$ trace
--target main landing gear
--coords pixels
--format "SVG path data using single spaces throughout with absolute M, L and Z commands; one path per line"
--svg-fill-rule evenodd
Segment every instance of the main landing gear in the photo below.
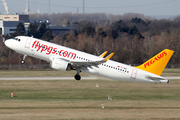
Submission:
M 81 76 L 79 75 L 81 71 L 78 67 L 77 70 L 76 68 L 77 73 L 74 77 L 78 82 L 81 78 Z
M 81 78 L 81 76 L 77 74 L 74 76 L 75 79 L 79 81 Z
M 21 62 L 23 65 L 25 63 L 25 59 L 27 56 L 28 55 L 24 55 L 23 60 Z

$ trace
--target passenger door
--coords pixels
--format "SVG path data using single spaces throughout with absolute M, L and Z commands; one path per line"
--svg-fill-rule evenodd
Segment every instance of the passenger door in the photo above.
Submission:
M 34 50 L 33 52 L 33 48 L 31 48 L 32 40 L 31 38 L 27 38 L 25 42 L 25 47 L 26 51 L 30 52 L 30 54 L 33 54 Z
M 131 78 L 136 79 L 137 74 L 138 70 L 137 69 L 133 69 L 132 71 Z

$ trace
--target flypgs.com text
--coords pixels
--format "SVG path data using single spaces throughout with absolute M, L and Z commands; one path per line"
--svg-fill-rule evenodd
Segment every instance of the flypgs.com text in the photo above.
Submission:
M 54 54 L 65 57 L 72 59 L 72 58 L 75 59 L 76 55 L 76 53 L 71 52 L 63 50 L 59 50 L 58 52 L 57 48 L 50 46 L 42 44 L 38 41 L 37 40 L 33 42 L 35 43 L 32 44 L 32 49 L 33 47 L 38 49 L 35 51 L 40 51 L 41 53 L 46 51 L 46 53 L 47 55 Z

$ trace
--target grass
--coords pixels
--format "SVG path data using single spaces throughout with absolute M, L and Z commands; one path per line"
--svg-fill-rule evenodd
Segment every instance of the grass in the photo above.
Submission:
M 6 81 L 4 80 L 0 81 L 0 119 L 7 120 L 74 120 L 85 120 L 83 119 L 92 120 L 145 120 L 180 120 L 180 80 L 170 80 L 170 84 L 159 84 L 137 83 L 104 80 L 83 80 L 79 81 L 71 80 L 42 80 L 38 81 L 22 80 L 11 81 L 11 80 Z M 26 77 L 27 76 L 70 76 L 74 75 L 74 72 L 68 72 L 64 73 L 59 71 L 49 71 L 0 71 L 0 75 L 6 77 L 13 76 L 13 75 Z M 169 74 L 178 74 L 179 69 L 166 69 L 162 74 L 169 76 Z M 108 100 L 108 95 L 112 95 L 112 100 Z M 13 99 L 10 96 L 12 91 L 14 95 Z M 97 82 L 99 84 L 99 88 L 95 87 Z M 102 109 L 102 104 L 104 104 L 105 109 Z M 89 74 L 83 74 L 86 76 Z
M 53 120 L 55 119 L 60 120 L 67 119 L 80 120 L 78 119 L 101 120 L 105 119 L 108 120 L 116 120 L 121 119 L 125 120 L 138 119 L 136 120 L 143 119 L 141 120 L 148 119 L 179 119 L 180 117 L 180 93 L 179 95 L 180 87 L 179 88 L 180 80 L 174 80 L 169 84 L 156 84 L 134 83 L 116 81 L 100 80 L 87 80 L 83 81 L 67 80 L 68 81 L 63 80 L 35 81 L 11 81 L 0 81 L 0 119 L 15 120 L 23 119 L 32 120 L 30 119 L 37 120 L 42 119 L 49 120 Z M 108 100 L 108 94 L 112 96 L 113 100 Z M 10 96 L 11 92 L 14 92 L 14 96 L 12 99 Z M 96 83 L 99 83 L 99 88 L 96 88 Z M 106 109 L 102 109 L 102 105 L 103 103 Z M 15 118 L 12 116 L 16 116 Z
M 178 85 L 179 81 L 173 81 L 169 84 L 157 84 L 135 83 L 130 83 L 118 81 L 114 81 L 92 80 L 78 81 L 72 80 L 62 81 L 64 80 L 57 81 L 59 80 L 41 81 L 11 81 L 7 80 L 9 81 L 0 81 L 0 87 L 1 85 L 0 92 L 0 99 L 8 99 L 10 95 L 11 92 L 14 92 L 14 98 L 11 99 L 78 99 L 87 100 L 91 99 L 96 100 L 103 99 L 107 99 L 108 94 L 109 95 L 113 96 L 113 99 L 136 100 L 159 100 L 163 99 L 170 100 L 180 100 L 180 93 L 179 95 L 180 88 Z M 96 88 L 96 83 L 100 84 L 100 88 Z
M 178 68 L 166 68 L 165 70 L 164 68 L 164 72 L 163 70 L 162 76 L 180 76 L 180 69 Z
M 141 120 L 148 119 L 176 119 L 180 118 L 179 111 L 180 113 L 179 104 L 180 106 L 179 101 L 155 101 L 133 100 L 114 100 L 110 101 L 106 100 L 96 100 L 98 101 L 92 100 L 13 100 L 15 101 L 9 100 L 1 100 L 0 103 L 1 106 L 0 111 L 1 116 L 0 117 L 2 119 L 28 119 L 36 119 L 34 120 L 42 119 L 49 120 L 59 119 L 57 120 L 66 119 L 77 120 L 81 119 L 81 120 L 85 119 L 94 120 L 116 120 L 121 119 L 126 120 L 135 119 L 139 120 L 140 118 Z M 103 103 L 105 107 L 103 110 L 101 107 Z

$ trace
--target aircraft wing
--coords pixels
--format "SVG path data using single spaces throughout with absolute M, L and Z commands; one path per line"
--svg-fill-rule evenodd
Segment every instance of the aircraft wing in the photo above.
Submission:
M 105 58 L 101 60 L 97 61 L 68 61 L 75 67 L 82 67 L 80 66 L 84 67 L 93 66 L 97 66 L 99 64 L 107 62 L 113 55 L 115 53 L 112 53 Z M 99 56 L 102 58 L 104 55 Z M 105 53 L 106 53 L 106 52 L 105 51 Z
M 73 68 L 75 68 L 80 67 L 78 68 L 82 67 L 82 68 L 86 67 L 84 68 L 93 66 L 97 67 L 98 64 L 104 63 L 108 61 L 113 55 L 115 53 L 112 53 L 105 58 L 103 58 L 107 52 L 108 51 L 105 52 L 99 56 L 101 59 L 102 60 L 90 61 L 80 61 L 76 60 L 78 61 L 73 60 L 69 60 L 62 58 L 51 57 L 50 60 L 53 61 L 55 59 L 57 59 L 65 61 L 71 64 Z
M 92 61 L 88 62 L 74 61 L 70 61 L 71 65 L 76 66 L 74 67 L 87 66 L 85 67 L 92 66 L 98 66 L 96 65 L 106 62 L 103 60 L 99 61 Z

